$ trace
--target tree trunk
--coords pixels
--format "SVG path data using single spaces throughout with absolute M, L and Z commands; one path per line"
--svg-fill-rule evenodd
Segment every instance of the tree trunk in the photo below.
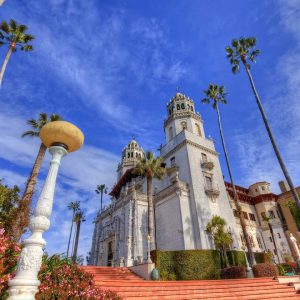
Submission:
M 78 246 L 79 238 L 80 230 L 81 222 L 78 222 L 77 225 L 76 231 L 76 235 L 74 249 L 72 259 L 73 263 L 77 262 L 76 261 L 77 255 Z
M 101 190 L 101 197 L 100 210 L 100 214 L 102 212 L 103 202 L 103 194 L 104 190 Z
M 5 57 L 5 59 L 2 66 L 0 74 L 0 87 L 1 89 L 3 77 L 7 66 L 7 64 L 12 53 L 14 46 L 10 45 L 10 46 L 7 53 Z
M 67 258 L 69 255 L 69 250 L 70 246 L 71 238 L 73 227 L 75 212 L 75 210 L 73 210 L 72 222 L 71 225 L 69 238 L 68 242 L 67 253 Z
M 280 262 L 279 256 L 278 252 L 274 236 L 274 234 L 272 226 L 269 220 L 268 219 L 268 224 L 270 232 L 272 237 L 275 250 L 278 261 L 279 264 Z
M 240 221 L 243 233 L 244 238 L 245 238 L 247 249 L 249 253 L 250 261 L 250 265 L 252 266 L 256 263 L 253 251 L 247 231 L 245 220 L 242 211 L 241 206 L 239 202 L 238 196 L 234 182 L 232 174 L 228 155 L 223 134 L 222 126 L 221 123 L 221 119 L 219 110 L 218 103 L 216 103 L 216 109 L 218 117 L 218 122 L 220 134 L 222 142 L 223 149 L 225 156 L 227 166 L 229 175 L 230 177 L 231 184 L 233 188 L 234 197 L 234 201 L 236 206 Z
M 150 237 L 150 249 L 153 250 L 154 248 L 154 233 L 153 206 L 153 177 L 151 176 L 147 176 L 147 191 L 148 209 L 148 234 Z
M 21 199 L 18 205 L 18 214 L 16 215 L 16 219 L 13 226 L 13 235 L 16 241 L 19 241 L 23 233 L 25 228 L 28 227 L 30 218 L 30 208 L 38 175 L 41 167 L 42 163 L 47 147 L 42 143 L 40 146 L 38 154 L 34 164 L 29 178 L 27 182 L 26 187 L 23 194 Z
M 245 68 L 253 91 L 255 96 L 256 102 L 258 106 L 260 111 L 267 131 L 271 142 L 275 153 L 281 168 L 287 181 L 294 199 L 297 205 L 299 210 L 300 210 L 300 200 L 288 171 L 282 158 L 276 143 L 272 132 L 268 121 L 263 107 L 260 99 L 258 94 L 249 68 L 246 62 L 243 62 Z

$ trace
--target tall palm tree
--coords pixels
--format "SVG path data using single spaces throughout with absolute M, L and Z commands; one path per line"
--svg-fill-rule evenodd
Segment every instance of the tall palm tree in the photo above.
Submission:
M 291 192 L 299 210 L 300 210 L 300 199 L 295 189 L 294 185 L 284 162 L 281 156 L 271 129 L 265 112 L 261 101 L 255 86 L 250 70 L 250 62 L 254 63 L 256 59 L 260 52 L 260 50 L 256 48 L 256 38 L 252 37 L 246 38 L 242 38 L 238 39 L 233 39 L 231 45 L 225 48 L 227 54 L 227 58 L 229 59 L 232 66 L 232 71 L 234 74 L 238 72 L 239 68 L 240 62 L 242 63 L 246 71 L 248 77 L 260 112 L 275 153 L 282 170 L 291 190 Z
M 107 193 L 107 189 L 105 185 L 106 184 L 100 184 L 102 185 L 97 185 L 95 192 L 98 194 L 100 194 L 100 199 L 101 203 L 100 204 L 100 212 L 102 212 L 103 198 L 103 193 L 107 194 L 105 193 Z
M 68 242 L 67 253 L 67 258 L 69 255 L 69 251 L 71 239 L 73 228 L 73 226 L 75 214 L 80 208 L 80 201 L 76 201 L 74 202 L 70 202 L 68 206 L 68 209 L 72 210 L 73 212 L 71 225 L 69 238 Z
M 163 164 L 163 161 L 161 157 L 155 157 L 153 152 L 147 151 L 145 158 L 139 158 L 138 162 L 133 170 L 133 174 L 145 177 L 146 178 L 147 188 L 148 213 L 148 234 L 150 241 L 150 249 L 154 249 L 154 229 L 153 206 L 153 178 L 157 178 L 157 179 L 161 180 L 165 172 L 165 168 Z
M 28 180 L 23 194 L 21 199 L 19 203 L 18 212 L 16 216 L 13 228 L 13 234 L 14 238 L 18 241 L 23 233 L 24 229 L 28 226 L 29 222 L 30 208 L 35 187 L 43 159 L 47 148 L 42 142 L 39 149 L 39 150 L 30 175 Z M 61 120 L 60 116 L 56 114 L 52 114 L 49 118 L 46 113 L 42 112 L 37 120 L 33 119 L 28 120 L 27 124 L 31 126 L 32 130 L 27 131 L 22 134 L 22 137 L 28 137 L 26 136 L 34 137 L 38 137 L 39 133 L 43 126 L 49 122 Z
M 209 84 L 208 89 L 204 91 L 206 98 L 202 99 L 202 103 L 209 104 L 212 102 L 213 106 L 217 113 L 219 130 L 221 138 L 224 153 L 228 170 L 229 175 L 233 190 L 235 206 L 236 206 L 241 225 L 247 248 L 249 253 L 251 267 L 255 264 L 255 259 L 253 251 L 247 231 L 245 220 L 242 211 L 240 203 L 232 175 L 231 168 L 227 151 L 221 122 L 221 118 L 219 108 L 219 103 L 223 104 L 227 104 L 226 95 L 224 86 L 220 86 L 211 84 Z
M 33 46 L 28 43 L 34 39 L 34 36 L 26 33 L 27 29 L 27 26 L 22 24 L 18 25 L 15 20 L 11 19 L 8 24 L 5 20 L 0 25 L 0 46 L 5 45 L 9 45 L 8 50 L 3 63 L 0 74 L 0 86 L 1 88 L 3 78 L 6 68 L 8 62 L 12 53 L 17 51 L 18 47 L 21 51 L 28 52 L 33 50 Z
M 78 246 L 79 238 L 81 223 L 86 221 L 85 218 L 83 211 L 79 210 L 78 210 L 75 215 L 73 221 L 75 222 L 76 226 L 76 232 L 75 241 L 72 258 L 73 263 L 75 263 L 76 262 Z
M 270 233 L 272 237 L 273 242 L 275 251 L 277 257 L 278 263 L 280 263 L 279 254 L 278 252 L 276 243 L 274 234 L 272 225 L 271 223 L 272 217 L 270 216 L 267 217 L 265 214 L 263 217 L 263 221 L 267 222 L 269 229 Z

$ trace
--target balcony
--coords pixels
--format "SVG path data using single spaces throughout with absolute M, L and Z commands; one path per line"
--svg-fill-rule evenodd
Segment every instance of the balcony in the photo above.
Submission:
M 208 159 L 202 159 L 201 163 L 201 167 L 204 168 L 208 170 L 212 170 L 214 167 L 214 162 Z
M 217 184 L 209 183 L 208 185 L 206 182 L 205 187 L 205 191 L 207 195 L 211 197 L 215 197 L 219 195 L 220 193 L 219 189 Z

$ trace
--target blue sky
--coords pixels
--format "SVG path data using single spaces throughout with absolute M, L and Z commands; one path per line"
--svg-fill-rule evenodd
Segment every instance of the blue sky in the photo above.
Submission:
M 283 1 L 239 0 L 200 1 L 194 0 L 144 1 L 50 0 L 46 1 L 22 0 L 7 0 L 0 8 L 1 21 L 12 18 L 29 26 L 29 32 L 36 36 L 33 53 L 14 53 L 9 62 L 0 93 L 1 108 L 0 115 L 0 176 L 8 185 L 17 184 L 23 188 L 38 149 L 39 140 L 20 138 L 23 131 L 27 130 L 26 119 L 38 117 L 39 112 L 57 113 L 81 128 L 85 135 L 85 145 L 81 150 L 64 158 L 58 180 L 51 229 L 44 235 L 48 242 L 46 249 L 49 253 L 65 252 L 71 215 L 66 206 L 71 201 L 80 200 L 88 221 L 82 225 L 79 253 L 85 256 L 90 249 L 93 227 L 92 221 L 99 207 L 99 198 L 94 192 L 95 185 L 104 183 L 111 188 L 116 180 L 115 173 L 122 149 L 134 134 L 144 149 L 155 150 L 164 142 L 163 121 L 166 115 L 165 103 L 175 94 L 177 85 L 181 92 L 193 99 L 204 120 L 206 134 L 213 137 L 219 152 L 224 176 L 228 178 L 217 128 L 215 110 L 199 103 L 209 82 L 225 85 L 229 93 L 227 105 L 221 108 L 224 130 L 236 183 L 247 186 L 256 181 L 266 180 L 272 183 L 273 192 L 278 192 L 277 183 L 283 177 L 269 142 L 245 74 L 233 75 L 223 49 L 235 37 L 255 35 L 262 54 L 252 69 L 253 75 L 283 156 L 296 185 L 300 185 L 300 173 L 297 168 L 300 154 L 300 110 L 299 106 L 300 92 L 300 0 Z M 36 193 L 40 192 L 50 159 L 48 154 L 44 162 Z M 0 50 L 0 63 L 5 56 L 6 50 L 3 46 Z

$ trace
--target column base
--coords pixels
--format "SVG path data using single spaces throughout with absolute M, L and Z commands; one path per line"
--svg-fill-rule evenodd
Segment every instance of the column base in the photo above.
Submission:
M 38 291 L 38 286 L 40 285 L 40 281 L 38 280 L 15 279 L 12 279 L 9 283 L 9 287 L 8 291 L 9 295 L 8 300 L 35 300 L 35 296 Z

